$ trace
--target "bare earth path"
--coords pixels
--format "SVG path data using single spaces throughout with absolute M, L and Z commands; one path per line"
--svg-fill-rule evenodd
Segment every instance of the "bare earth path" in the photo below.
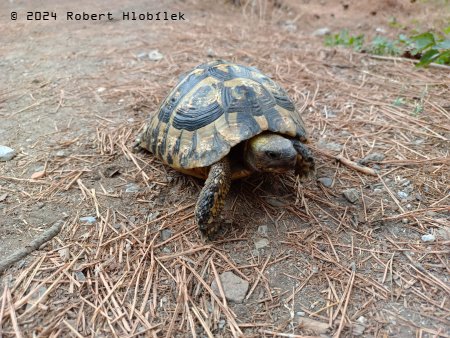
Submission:
M 158 337 L 305 336 L 450 337 L 450 293 L 449 272 L 450 214 L 450 122 L 450 71 L 441 68 L 415 69 L 410 61 L 379 60 L 347 50 L 324 48 L 322 38 L 310 34 L 325 25 L 335 31 L 346 27 L 373 36 L 380 26 L 392 37 L 399 32 L 387 23 L 395 17 L 405 30 L 414 24 L 425 30 L 449 22 L 444 1 L 414 4 L 408 1 L 346 2 L 249 1 L 242 7 L 210 1 L 80 1 L 73 6 L 56 1 L 36 2 L 12 1 L 0 5 L 0 144 L 16 149 L 16 158 L 0 164 L 0 260 L 23 247 L 57 222 L 64 223 L 61 234 L 0 275 L 0 337 L 35 336 Z M 256 66 L 283 85 L 295 101 L 310 130 L 318 165 L 317 178 L 300 184 L 291 174 L 284 177 L 258 176 L 234 183 L 224 213 L 223 230 L 214 242 L 202 242 L 193 222 L 193 208 L 202 182 L 177 173 L 147 154 L 131 154 L 128 150 L 138 130 L 184 71 L 215 57 Z M 250 284 L 242 304 L 226 300 L 221 292 L 214 293 L 210 286 L 227 270 Z M 184 13 L 184 21 L 122 21 L 123 11 Z M 66 21 L 65 12 L 111 13 L 114 20 Z M 27 10 L 57 12 L 56 21 L 25 21 Z M 365 166 L 376 171 L 374 176 L 347 166 L 369 156 Z M 350 189 L 355 199 L 352 203 L 342 194 Z M 19 13 L 16 22 L 9 19 L 12 11 Z M 225 294 L 235 285 L 222 285 Z M 424 234 L 434 241 L 421 240 Z

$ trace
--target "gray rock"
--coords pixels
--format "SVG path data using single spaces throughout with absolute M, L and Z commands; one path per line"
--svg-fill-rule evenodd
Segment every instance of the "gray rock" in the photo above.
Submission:
M 322 36 L 330 34 L 331 32 L 330 28 L 326 27 L 322 27 L 324 28 L 320 28 L 316 30 L 311 34 L 314 36 Z
M 433 217 L 437 215 L 437 213 L 433 211 L 428 211 L 424 214 L 429 217 Z
M 219 320 L 218 325 L 219 329 L 223 329 L 225 326 L 226 325 L 226 321 L 224 319 L 220 319 L 222 320 Z
M 16 154 L 15 150 L 9 147 L 0 145 L 0 161 L 8 161 L 12 159 Z
M 148 214 L 147 218 L 147 222 L 149 222 L 155 220 L 159 215 L 160 214 L 159 211 L 154 211 L 156 212 L 152 212 Z
M 265 238 L 261 238 L 263 239 L 257 239 L 259 240 L 255 241 L 255 245 L 256 249 L 259 249 L 257 250 L 267 247 L 269 244 L 269 240 Z
M 233 302 L 237 303 L 241 303 L 244 299 L 249 287 L 249 283 L 245 280 L 237 276 L 233 273 L 231 271 L 227 271 L 219 276 L 223 289 L 226 299 Z M 220 296 L 220 292 L 216 280 L 214 280 L 211 285 L 212 290 L 216 295 Z
M 378 162 L 382 161 L 385 157 L 385 155 L 384 154 L 375 152 L 376 153 L 371 153 L 369 154 L 359 161 L 359 163 L 364 165 L 365 164 L 372 162 Z
M 343 190 L 343 194 L 348 201 L 352 203 L 355 203 L 359 198 L 359 192 L 357 189 L 351 188 L 352 189 L 348 189 L 344 191 Z
M 333 179 L 328 177 L 322 177 L 318 179 L 318 183 L 319 181 L 323 186 L 327 187 L 331 187 L 333 182 Z
M 148 58 L 152 61 L 158 61 L 163 59 L 164 57 L 164 55 L 157 50 L 153 50 L 148 53 Z
M 82 222 L 86 223 L 91 224 L 96 222 L 96 217 L 90 216 L 84 216 L 86 217 L 82 217 L 78 220 L 81 222 Z
M 66 157 L 66 154 L 64 150 L 60 150 L 56 152 L 55 155 L 55 156 L 60 157 Z
M 148 53 L 146 52 L 141 52 L 137 54 L 136 55 L 137 58 L 142 60 L 143 59 L 147 57 L 148 55 Z
M 398 191 L 397 193 L 398 197 L 400 197 L 402 199 L 406 199 L 408 197 L 408 193 L 407 193 L 403 191 Z
M 263 236 L 267 236 L 267 233 L 268 229 L 267 225 L 262 225 L 258 227 L 258 233 Z
M 435 240 L 435 236 L 432 234 L 426 234 L 422 236 L 421 239 L 424 242 L 434 242 Z
M 131 183 L 129 183 L 125 185 L 125 192 L 130 193 L 135 193 L 139 191 L 139 186 L 135 185 L 137 184 Z
M 77 271 L 73 274 L 75 274 L 75 279 L 80 282 L 85 282 L 86 280 L 86 278 L 83 272 L 79 271 Z
M 168 240 L 172 235 L 172 231 L 169 229 L 163 229 L 161 232 L 161 239 L 164 241 Z

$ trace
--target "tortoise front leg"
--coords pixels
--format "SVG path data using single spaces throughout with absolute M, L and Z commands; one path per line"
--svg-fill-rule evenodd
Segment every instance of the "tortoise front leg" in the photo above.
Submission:
M 224 206 L 227 193 L 228 193 L 231 183 L 231 171 L 229 159 L 226 157 L 211 166 L 208 177 L 203 188 L 200 193 L 195 209 L 195 218 L 201 232 L 209 238 L 218 230 L 219 226 L 215 220 L 220 213 Z
M 305 178 L 311 176 L 315 171 L 315 162 L 311 152 L 307 146 L 303 143 L 297 140 L 292 141 L 294 147 L 298 154 L 296 163 L 295 168 L 295 174 L 301 178 Z

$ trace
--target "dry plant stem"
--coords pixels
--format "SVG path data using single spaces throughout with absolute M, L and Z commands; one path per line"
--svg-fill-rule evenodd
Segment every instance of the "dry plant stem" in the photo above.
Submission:
M 51 227 L 45 231 L 39 236 L 23 248 L 15 252 L 0 262 L 0 274 L 2 273 L 9 267 L 13 264 L 29 255 L 32 252 L 39 249 L 43 244 L 49 241 L 57 235 L 61 230 L 65 223 L 61 221 L 58 221 Z

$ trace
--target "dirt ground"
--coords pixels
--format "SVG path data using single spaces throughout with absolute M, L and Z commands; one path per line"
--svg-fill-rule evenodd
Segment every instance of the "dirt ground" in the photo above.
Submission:
M 410 61 L 392 58 L 380 59 L 346 49 L 324 47 L 323 38 L 312 33 L 327 26 L 333 33 L 345 28 L 356 34 L 395 36 L 402 32 L 440 30 L 450 22 L 449 1 L 306 1 L 282 0 L 228 1 L 81 1 L 71 4 L 58 1 L 35 2 L 13 1 L 0 3 L 0 144 L 13 148 L 18 153 L 12 160 L 0 163 L 0 261 L 21 248 L 55 224 L 64 224 L 60 234 L 1 274 L 0 336 L 193 337 L 302 337 L 306 336 L 423 337 L 450 337 L 450 285 L 449 281 L 450 205 L 449 153 L 450 145 L 450 70 L 443 68 L 416 69 Z M 201 240 L 192 213 L 202 182 L 171 170 L 147 153 L 132 154 L 129 149 L 138 130 L 183 73 L 198 64 L 216 58 L 255 66 L 278 81 L 291 94 L 308 127 L 317 164 L 316 178 L 300 183 L 292 176 L 255 176 L 234 183 L 223 214 L 223 229 L 212 243 Z M 249 282 L 249 289 L 242 303 L 229 302 L 209 287 L 226 270 Z M 122 11 L 184 13 L 185 21 L 123 21 Z M 115 20 L 66 21 L 65 12 L 111 13 Z M 372 154 L 365 167 L 376 171 L 375 177 L 335 160 L 338 155 L 355 163 Z M 26 11 L 55 11 L 57 20 L 26 21 Z M 351 204 L 342 193 L 352 188 L 357 200 Z M 157 49 L 162 59 L 150 60 L 148 53 Z M 431 235 L 434 241 L 422 241 L 422 235 Z M 11 20 L 11 11 L 18 12 L 18 20 Z

